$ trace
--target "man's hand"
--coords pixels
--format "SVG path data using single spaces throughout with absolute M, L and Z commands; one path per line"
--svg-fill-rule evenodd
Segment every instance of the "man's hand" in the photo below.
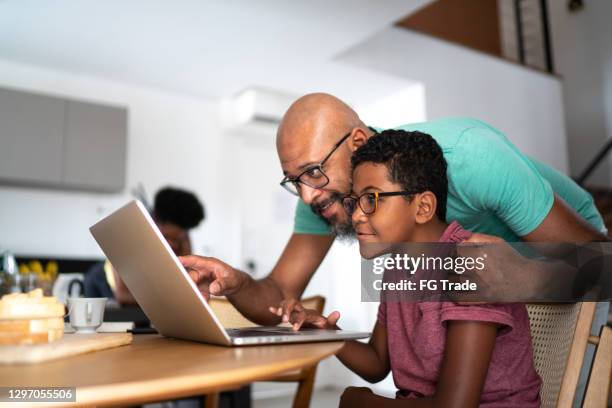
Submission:
M 205 297 L 208 298 L 210 294 L 220 296 L 230 295 L 240 290 L 245 280 L 244 273 L 215 258 L 191 255 L 179 257 L 179 260 L 186 269 L 192 279 L 200 289 Z
M 269 307 L 270 312 L 282 318 L 282 323 L 291 323 L 293 330 L 297 331 L 303 326 L 324 329 L 339 329 L 336 324 L 340 317 L 340 313 L 337 311 L 330 313 L 329 316 L 325 317 L 315 310 L 311 309 L 305 309 L 301 303 L 296 298 L 282 301 L 279 307 Z
M 341 396 L 340 401 L 339 407 L 342 408 L 365 407 L 372 406 L 370 399 L 374 395 L 371 389 L 366 387 L 347 387 Z
M 542 297 L 544 288 L 550 289 L 550 293 L 560 293 L 563 282 L 570 288 L 572 281 L 567 278 L 566 274 L 556 273 L 557 286 L 552 282 L 550 274 L 546 274 L 543 269 L 544 265 L 541 261 L 529 259 L 520 254 L 513 246 L 500 238 L 484 234 L 473 234 L 471 238 L 457 245 L 457 256 L 474 259 L 485 258 L 483 269 L 471 268 L 461 275 L 451 273 L 450 279 L 458 283 L 468 279 L 478 285 L 478 291 L 474 293 L 454 293 L 454 301 L 463 304 L 486 302 L 502 302 L 533 301 L 539 297 Z
M 474 268 L 468 270 L 460 276 L 451 272 L 450 280 L 457 282 L 468 280 L 477 283 L 479 289 L 477 294 L 467 293 L 455 293 L 455 301 L 466 304 L 470 304 L 470 300 L 476 300 L 476 304 L 481 302 L 494 300 L 503 301 L 518 300 L 521 296 L 526 294 L 525 288 L 516 284 L 521 281 L 518 275 L 525 275 L 534 280 L 539 277 L 532 270 L 528 270 L 525 259 L 501 238 L 484 234 L 474 233 L 469 239 L 457 245 L 457 257 L 476 259 L 485 259 L 484 263 L 485 267 L 481 270 Z
M 463 241 L 464 243 L 481 244 L 491 244 L 504 243 L 505 241 L 501 238 L 496 236 L 480 233 L 473 233 L 467 240 Z

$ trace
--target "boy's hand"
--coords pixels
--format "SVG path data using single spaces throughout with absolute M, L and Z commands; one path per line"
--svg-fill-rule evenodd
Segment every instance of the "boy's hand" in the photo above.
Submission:
M 313 309 L 305 309 L 299 301 L 294 299 L 282 301 L 279 307 L 269 307 L 270 312 L 278 316 L 282 316 L 282 323 L 292 323 L 292 329 L 296 331 L 303 327 L 313 327 L 323 329 L 339 329 L 336 324 L 340 317 L 340 313 L 337 311 L 332 312 L 326 317 L 325 317 Z
M 347 387 L 341 396 L 340 401 L 339 408 L 367 407 L 372 405 L 369 399 L 372 395 L 374 395 L 371 389 L 366 387 Z

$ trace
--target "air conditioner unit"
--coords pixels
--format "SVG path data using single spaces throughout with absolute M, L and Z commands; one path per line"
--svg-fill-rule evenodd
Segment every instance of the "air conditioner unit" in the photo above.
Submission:
M 289 107 L 299 96 L 286 92 L 259 87 L 250 87 L 239 93 L 229 100 L 225 115 L 227 124 L 231 127 L 238 127 L 254 125 L 265 126 L 272 126 L 276 127 L 281 121 L 284 114 Z

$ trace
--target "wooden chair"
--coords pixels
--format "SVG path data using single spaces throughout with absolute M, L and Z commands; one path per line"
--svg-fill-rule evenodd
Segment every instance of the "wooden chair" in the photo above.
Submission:
M 589 343 L 593 344 L 597 347 L 596 350 L 587 387 L 583 406 L 587 408 L 592 407 L 605 407 L 608 403 L 610 391 L 612 384 L 612 329 L 608 326 L 604 326 L 599 337 L 589 336 Z
M 584 406 L 606 406 L 610 383 L 611 339 L 609 327 L 604 329 L 601 337 L 590 335 L 596 305 L 595 301 L 570 304 L 528 304 L 527 309 L 529 314 L 534 356 L 534 365 L 543 382 L 541 392 L 542 407 L 571 407 L 575 396 L 580 373 L 588 343 L 599 344 L 585 398 Z M 598 405 L 587 405 L 588 401 L 605 401 L 606 402 Z
M 315 380 L 317 366 L 315 365 L 304 369 L 283 374 L 268 380 L 272 382 L 297 382 L 298 386 L 293 403 L 293 408 L 304 408 L 309 407 Z M 226 328 L 235 328 L 254 327 L 259 325 L 252 322 L 239 313 L 229 301 L 225 298 L 210 298 L 209 304 L 222 325 Z M 321 296 L 314 296 L 300 300 L 306 309 L 313 309 L 322 314 L 325 304 L 325 298 Z M 212 408 L 216 407 L 219 396 L 216 392 L 215 394 L 207 394 L 206 408 Z

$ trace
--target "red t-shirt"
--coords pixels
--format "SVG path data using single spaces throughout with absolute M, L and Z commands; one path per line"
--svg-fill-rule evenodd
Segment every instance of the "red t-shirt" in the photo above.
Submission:
M 435 391 L 444 354 L 446 338 L 447 320 L 464 320 L 492 322 L 500 326 L 480 402 L 480 407 L 517 407 L 526 408 L 540 406 L 539 392 L 541 385 L 541 380 L 534 368 L 530 329 L 527 311 L 524 305 L 517 303 L 461 306 L 451 302 L 412 302 L 390 301 L 379 304 L 378 322 L 386 328 L 392 375 L 397 389 L 397 398 L 411 398 L 432 396 Z M 453 222 L 445 231 L 439 242 L 461 242 L 470 237 L 471 233 L 460 226 L 457 222 Z

